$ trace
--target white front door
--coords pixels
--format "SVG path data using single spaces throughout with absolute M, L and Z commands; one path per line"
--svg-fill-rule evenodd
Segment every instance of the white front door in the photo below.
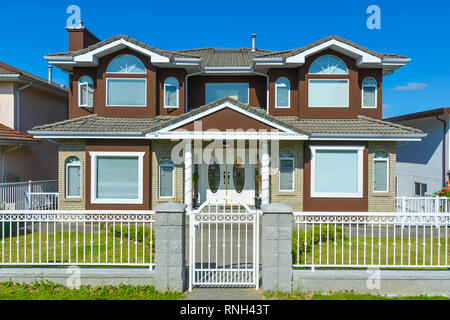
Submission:
M 232 161 L 224 161 L 227 163 L 219 163 L 214 157 L 210 164 L 203 164 L 199 166 L 199 184 L 200 204 L 210 199 L 220 197 L 233 197 L 239 199 L 246 204 L 253 206 L 254 204 L 255 190 L 255 181 L 254 177 L 255 173 L 255 165 L 247 163 L 238 157 L 237 157 Z

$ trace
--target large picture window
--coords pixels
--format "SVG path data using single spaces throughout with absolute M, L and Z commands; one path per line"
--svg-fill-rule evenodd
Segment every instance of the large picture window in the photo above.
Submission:
M 71 157 L 66 160 L 66 198 L 77 198 L 81 197 L 81 164 L 80 160 L 76 157 Z
M 363 194 L 363 154 L 364 146 L 310 146 L 312 155 L 311 162 L 311 197 L 336 198 L 362 198 Z
M 389 158 L 385 152 L 380 151 L 375 154 L 374 161 L 374 192 L 388 192 L 389 190 L 388 184 L 389 178 Z
M 206 104 L 213 102 L 222 98 L 229 97 L 233 98 L 245 104 L 249 103 L 249 83 L 207 83 L 205 88 L 206 94 Z
M 159 166 L 159 198 L 174 198 L 174 164 L 170 159 L 166 158 L 160 161 Z
M 146 79 L 140 79 L 108 78 L 107 81 L 107 106 L 135 106 L 137 107 L 146 106 Z
M 309 79 L 309 88 L 308 92 L 309 102 L 309 107 L 349 107 L 349 81 L 346 79 Z
M 143 204 L 143 158 L 145 153 L 125 152 L 90 152 L 91 158 L 91 203 L 97 203 L 120 204 Z

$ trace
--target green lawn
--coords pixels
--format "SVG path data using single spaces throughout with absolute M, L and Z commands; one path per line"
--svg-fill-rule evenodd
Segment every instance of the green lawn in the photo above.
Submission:
M 327 293 L 319 292 L 297 292 L 289 293 L 269 292 L 265 292 L 263 295 L 266 300 L 450 300 L 450 298 L 441 296 L 428 296 L 424 295 L 416 296 L 405 296 L 389 297 L 381 295 L 365 294 L 361 294 L 353 292 L 331 292 Z
M 68 264 L 73 263 L 116 263 L 135 264 L 150 263 L 150 257 L 154 257 L 154 240 L 150 246 L 150 230 L 135 232 L 135 227 L 131 228 L 128 237 L 128 228 L 124 227 L 121 238 L 120 231 L 120 225 L 114 230 L 111 226 L 106 233 L 105 227 L 101 233 L 86 233 L 66 232 L 48 233 L 42 232 L 40 238 L 37 232 L 33 234 L 29 232 L 18 236 L 6 237 L 0 248 L 0 262 L 3 264 L 34 263 L 64 263 Z M 145 248 L 142 242 L 145 236 Z
M 126 285 L 98 287 L 84 287 L 72 290 L 66 287 L 48 282 L 37 282 L 33 285 L 15 284 L 10 282 L 6 283 L 0 283 L 0 300 L 179 300 L 183 299 L 183 295 L 179 293 L 170 292 L 168 293 L 157 292 L 153 286 L 130 286 Z

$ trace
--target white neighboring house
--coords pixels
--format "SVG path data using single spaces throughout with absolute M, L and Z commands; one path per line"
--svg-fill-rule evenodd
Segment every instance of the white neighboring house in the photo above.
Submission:
M 446 185 L 449 180 L 450 157 L 449 154 L 450 148 L 449 144 L 450 140 L 449 134 L 450 120 L 450 108 L 442 108 L 422 112 L 409 114 L 386 119 L 385 120 L 398 124 L 416 128 L 421 130 L 428 135 L 419 142 L 399 142 L 397 145 L 397 188 L 398 196 L 423 196 L 426 194 L 431 195 Z

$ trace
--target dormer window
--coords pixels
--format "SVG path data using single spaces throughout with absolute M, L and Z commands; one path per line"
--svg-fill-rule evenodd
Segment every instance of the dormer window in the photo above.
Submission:
M 78 89 L 79 93 L 78 95 L 79 107 L 93 107 L 94 97 L 94 91 L 93 80 L 88 76 L 84 76 L 79 79 L 78 84 Z
M 348 70 L 346 64 L 340 59 L 334 56 L 326 55 L 318 58 L 312 63 L 309 71 L 308 92 L 308 107 L 314 107 L 337 108 L 345 108 L 349 107 L 349 79 L 343 79 L 341 75 L 348 75 Z M 341 76 L 336 78 L 331 77 L 334 75 Z M 329 75 L 326 77 L 322 76 Z
M 287 78 L 283 77 L 281 77 L 276 80 L 275 87 L 275 100 L 276 102 L 275 107 L 278 108 L 289 108 L 290 106 L 290 82 Z
M 173 77 L 170 77 L 165 80 L 164 85 L 164 108 L 178 108 L 179 106 L 179 83 L 177 79 Z
M 362 107 L 365 108 L 377 108 L 377 82 L 374 78 L 370 77 L 368 77 L 363 80 L 362 85 Z
M 134 56 L 126 54 L 118 57 L 111 61 L 107 69 L 107 73 L 112 74 L 117 74 L 118 78 L 107 78 L 106 81 L 107 88 L 106 97 L 106 105 L 112 107 L 145 107 L 147 104 L 147 82 L 146 78 L 126 78 L 121 75 L 127 75 L 146 74 L 146 69 L 141 60 Z

